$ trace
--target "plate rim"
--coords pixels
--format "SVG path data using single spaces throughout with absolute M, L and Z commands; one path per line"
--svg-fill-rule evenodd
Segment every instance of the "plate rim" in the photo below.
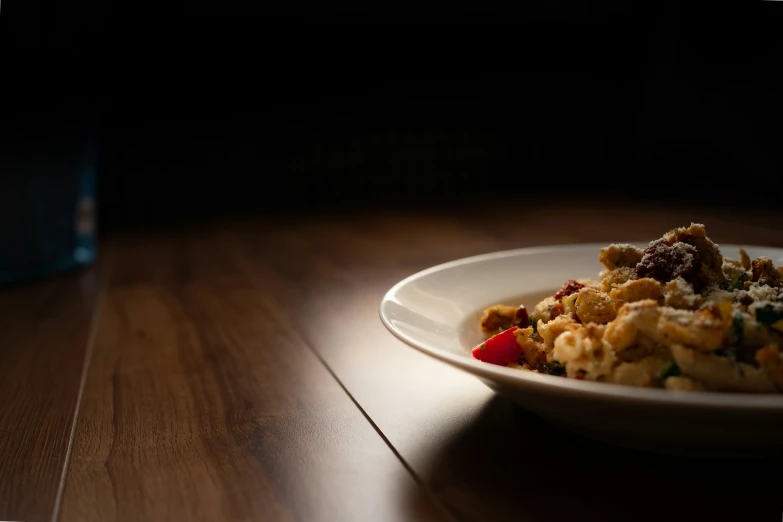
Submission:
M 432 346 L 397 329 L 384 312 L 385 303 L 392 302 L 405 307 L 396 296 L 402 288 L 429 275 L 464 265 L 508 257 L 555 253 L 567 251 L 605 248 L 609 244 L 625 244 L 644 245 L 650 242 L 635 240 L 631 241 L 595 242 L 581 242 L 533 246 L 493 251 L 454 259 L 415 272 L 397 282 L 385 292 L 379 304 L 378 311 L 381 322 L 392 335 L 414 349 L 472 374 L 495 382 L 502 380 L 504 384 L 511 382 L 522 388 L 531 388 L 537 391 L 571 395 L 583 400 L 589 398 L 654 406 L 700 408 L 725 410 L 730 409 L 748 413 L 783 413 L 783 394 L 756 394 L 706 391 L 696 392 L 680 392 L 656 388 L 645 388 L 619 384 L 584 381 L 524 371 L 486 363 L 463 356 L 456 355 Z M 719 246 L 720 250 L 734 248 L 773 250 L 783 255 L 783 248 L 771 246 L 727 243 Z

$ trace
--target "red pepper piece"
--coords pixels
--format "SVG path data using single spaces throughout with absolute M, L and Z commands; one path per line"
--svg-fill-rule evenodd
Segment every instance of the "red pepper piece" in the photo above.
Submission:
M 496 334 L 486 341 L 475 347 L 472 351 L 472 355 L 477 359 L 481 361 L 493 364 L 505 366 L 509 363 L 518 359 L 522 353 L 522 349 L 517 342 L 514 332 L 519 328 L 515 326 Z

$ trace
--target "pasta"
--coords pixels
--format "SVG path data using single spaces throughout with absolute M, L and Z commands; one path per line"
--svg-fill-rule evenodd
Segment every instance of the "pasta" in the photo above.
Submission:
M 671 390 L 758 393 L 783 393 L 783 269 L 766 256 L 753 259 L 740 247 L 737 260 L 723 256 L 718 246 L 707 237 L 704 225 L 695 223 L 669 231 L 643 249 L 627 244 L 611 244 L 597 252 L 602 269 L 595 280 L 567 280 L 560 289 L 528 310 L 524 305 L 498 304 L 483 310 L 480 326 L 487 339 L 473 350 L 474 357 L 485 362 L 569 378 L 644 387 L 656 387 Z

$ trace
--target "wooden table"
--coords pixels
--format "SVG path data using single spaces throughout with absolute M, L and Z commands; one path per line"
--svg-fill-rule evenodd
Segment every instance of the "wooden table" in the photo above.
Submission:
M 378 303 L 385 291 L 404 276 L 437 263 L 483 252 L 533 245 L 592 241 L 651 240 L 673 227 L 701 221 L 714 241 L 783 246 L 783 216 L 619 203 L 599 207 L 586 201 L 535 207 L 379 212 L 263 217 L 115 235 L 103 241 L 99 263 L 87 271 L 0 292 L 0 519 L 27 521 L 382 521 L 717 520 L 778 521 L 783 509 L 780 460 L 705 461 L 640 454 L 575 437 L 518 408 L 469 375 L 431 359 L 393 338 L 378 320 Z

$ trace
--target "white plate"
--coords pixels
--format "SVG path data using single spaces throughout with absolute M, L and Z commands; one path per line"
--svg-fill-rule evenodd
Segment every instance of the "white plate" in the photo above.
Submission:
M 699 456 L 743 457 L 783 454 L 783 395 L 756 395 L 710 392 L 679 392 L 576 380 L 508 368 L 481 362 L 472 357 L 470 349 L 484 339 L 479 328 L 480 311 L 492 304 L 524 304 L 530 309 L 544 297 L 552 294 L 568 279 L 597 278 L 601 267 L 597 252 L 607 244 L 577 244 L 572 245 L 530 248 L 498 252 L 457 260 L 430 268 L 402 280 L 388 291 L 380 303 L 380 319 L 392 334 L 416 349 L 476 376 L 492 389 L 510 398 L 525 408 L 577 433 L 612 443 L 643 450 Z M 768 256 L 778 265 L 783 265 L 783 248 L 743 246 L 751 257 Z M 737 258 L 739 245 L 719 245 L 723 256 Z M 629 242 L 643 248 L 647 244 Z

